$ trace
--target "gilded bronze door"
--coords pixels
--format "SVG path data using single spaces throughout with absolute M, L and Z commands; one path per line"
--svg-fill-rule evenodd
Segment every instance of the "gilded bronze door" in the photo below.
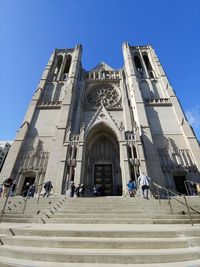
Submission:
M 113 195 L 113 187 L 112 170 L 112 164 L 95 164 L 94 167 L 94 185 L 95 185 L 101 190 L 99 190 L 101 195 Z

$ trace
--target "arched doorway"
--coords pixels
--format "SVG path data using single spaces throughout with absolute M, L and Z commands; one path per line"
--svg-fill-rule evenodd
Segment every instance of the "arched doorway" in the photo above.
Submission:
M 174 171 L 173 172 L 173 177 L 175 185 L 176 191 L 182 194 L 183 194 L 187 195 L 187 191 L 185 182 L 187 174 L 187 171 L 183 170 L 176 170 Z
M 121 195 L 122 182 L 121 175 L 120 165 L 119 146 L 118 141 L 114 132 L 107 126 L 102 123 L 91 130 L 87 137 L 86 141 L 85 160 L 84 183 L 88 190 L 88 194 L 92 195 L 92 190 L 95 184 L 99 190 L 100 195 L 106 196 L 111 195 Z

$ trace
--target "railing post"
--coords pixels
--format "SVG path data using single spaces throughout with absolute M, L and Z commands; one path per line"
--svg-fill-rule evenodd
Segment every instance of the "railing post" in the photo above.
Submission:
M 156 186 L 158 196 L 159 202 L 159 204 L 161 204 L 161 200 L 159 190 L 160 189 Z
M 170 208 L 171 214 L 173 214 L 173 211 L 171 203 L 171 196 L 170 198 L 169 193 L 167 189 L 166 188 L 167 198 L 168 196 L 168 201 Z
M 27 194 L 24 205 L 23 212 L 22 212 L 24 215 L 26 207 L 29 196 L 29 189 L 27 193 Z
M 8 201 L 9 195 L 7 195 L 5 200 L 3 208 L 1 212 L 0 223 L 2 222 L 3 217 L 6 206 Z
M 190 222 L 193 227 L 192 217 L 191 216 L 190 209 L 187 202 L 186 197 L 187 196 L 183 195 L 184 199 L 187 209 L 190 221 Z
M 37 206 L 39 204 L 40 196 L 41 191 L 40 190 L 39 188 L 40 184 L 38 187 L 39 191 L 38 189 L 38 193 Z
M 185 179 L 184 183 L 188 197 L 190 195 L 187 184 L 189 182 L 186 180 Z

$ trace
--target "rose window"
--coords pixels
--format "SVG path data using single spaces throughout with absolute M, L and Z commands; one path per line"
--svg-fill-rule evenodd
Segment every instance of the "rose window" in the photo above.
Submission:
M 118 102 L 120 97 L 119 96 L 118 92 L 113 88 L 96 88 L 98 89 L 94 89 L 88 96 L 88 101 L 91 105 L 95 106 L 99 106 L 102 104 L 107 107 L 112 106 L 113 106 Z

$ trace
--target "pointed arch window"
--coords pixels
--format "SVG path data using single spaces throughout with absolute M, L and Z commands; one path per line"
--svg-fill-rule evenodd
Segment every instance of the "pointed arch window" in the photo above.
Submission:
M 63 77 L 62 75 L 64 81 L 65 80 L 69 77 L 68 76 L 71 64 L 71 55 L 68 55 L 66 59 L 65 65 L 63 73 Z
M 155 77 L 153 69 L 149 60 L 149 58 L 147 54 L 145 52 L 143 55 L 143 59 L 145 63 L 147 70 L 149 74 L 150 78 L 154 78 Z
M 57 59 L 56 68 L 55 66 L 53 77 L 53 81 L 56 81 L 58 77 L 58 73 L 59 74 L 63 59 L 63 58 L 60 54 Z
M 139 78 L 143 78 L 143 70 L 142 65 L 140 59 L 138 55 L 134 55 L 134 61 L 135 65 L 138 75 Z

